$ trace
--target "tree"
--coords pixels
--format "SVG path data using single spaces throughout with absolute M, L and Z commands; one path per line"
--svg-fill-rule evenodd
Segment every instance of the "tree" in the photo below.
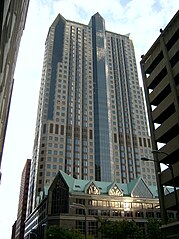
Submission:
M 124 239 L 129 239 L 127 238 L 134 239 L 141 239 L 143 238 L 143 234 L 142 231 L 133 220 L 131 221 L 124 220 L 120 221 L 116 221 L 100 220 L 101 225 L 101 229 L 102 235 L 111 239 L 119 239 L 117 238 Z
M 47 230 L 47 238 L 50 239 L 82 239 L 84 238 L 83 235 L 82 235 L 77 231 L 73 229 L 69 229 L 57 226 L 50 226 Z
M 147 224 L 147 239 L 160 239 L 162 238 L 160 226 L 161 226 L 161 222 L 158 220 L 154 218 L 149 218 Z

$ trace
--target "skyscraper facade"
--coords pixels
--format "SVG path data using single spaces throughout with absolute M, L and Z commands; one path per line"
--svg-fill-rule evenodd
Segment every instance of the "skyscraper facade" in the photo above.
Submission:
M 114 181 L 126 183 L 139 176 L 143 176 L 148 185 L 155 185 L 155 175 L 153 163 L 146 162 L 141 163 L 140 158 L 142 156 L 151 157 L 151 149 L 143 98 L 142 89 L 139 84 L 133 44 L 128 35 L 122 35 L 107 31 L 105 28 L 105 22 L 98 12 L 91 19 L 88 25 L 83 24 L 67 20 L 59 14 L 51 26 L 48 33 L 45 46 L 45 51 L 39 100 L 34 146 L 29 189 L 29 214 L 35 206 L 37 195 L 42 191 L 44 186 L 50 184 L 54 178 L 58 170 L 62 170 L 76 178 L 83 179 L 94 179 L 104 181 Z

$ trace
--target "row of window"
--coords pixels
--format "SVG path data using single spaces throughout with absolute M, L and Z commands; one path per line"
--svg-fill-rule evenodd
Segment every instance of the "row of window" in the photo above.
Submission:
M 89 200 L 88 203 L 88 205 L 99 207 L 106 207 L 123 208 L 127 209 L 132 208 L 136 208 L 141 209 L 145 208 L 146 209 L 150 209 L 154 208 L 159 205 L 155 203 L 135 203 L 137 202 L 133 203 L 129 202 L 111 201 L 94 200 Z
M 89 209 L 88 211 L 87 209 L 87 214 L 90 215 L 97 216 L 118 217 L 135 217 L 150 218 L 148 217 L 156 218 L 160 218 L 161 216 L 160 212 L 144 211 L 125 211 L 119 210 L 121 211 L 115 210 L 105 210 Z M 82 209 L 76 209 L 76 214 L 83 215 L 84 215 L 84 210 Z M 174 215 L 173 213 L 173 217 L 174 219 Z

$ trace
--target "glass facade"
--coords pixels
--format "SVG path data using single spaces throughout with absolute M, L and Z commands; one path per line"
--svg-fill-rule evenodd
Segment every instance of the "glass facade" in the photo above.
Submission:
M 95 14 L 92 18 L 93 47 L 93 58 L 94 62 L 93 66 L 94 72 L 94 85 L 95 83 L 94 92 L 94 119 L 95 141 L 95 160 L 96 168 L 99 168 L 101 170 L 96 170 L 96 180 L 103 180 L 110 181 L 114 180 L 114 176 L 112 173 L 112 167 L 111 163 L 113 160 L 110 153 L 110 142 L 108 113 L 107 90 L 107 83 L 106 60 L 106 53 L 105 55 L 106 50 L 105 27 L 103 18 L 99 14 Z

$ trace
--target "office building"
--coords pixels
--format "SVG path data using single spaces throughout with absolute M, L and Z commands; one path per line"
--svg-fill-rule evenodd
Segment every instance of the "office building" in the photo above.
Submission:
M 13 77 L 20 43 L 21 37 L 24 29 L 26 18 L 29 0 L 1 0 L 0 5 L 0 170 L 1 168 L 1 164 L 4 144 L 7 124 L 9 111 L 12 92 L 14 79 Z M 0 174 L 1 177 L 1 171 Z
M 179 218 L 175 223 L 171 223 L 167 216 L 166 210 L 175 210 L 179 212 L 179 166 L 179 88 L 179 11 L 176 14 L 168 24 L 164 30 L 160 30 L 161 34 L 146 54 L 142 57 L 141 66 L 149 118 L 152 142 L 156 164 L 156 172 L 159 191 L 159 198 L 160 200 L 163 225 L 162 229 L 166 238 L 179 238 Z M 163 191 L 165 185 L 170 186 L 173 190 L 169 193 L 165 194 L 164 189 Z M 166 165 L 167 169 L 161 172 L 160 167 L 160 162 Z
M 90 180 L 82 180 L 74 178 L 61 171 L 56 176 L 50 187 L 46 186 L 42 192 L 41 190 L 39 197 L 38 196 L 39 204 L 37 208 L 27 217 L 25 224 L 25 230 L 24 239 L 28 238 L 29 234 L 35 234 L 39 239 L 44 238 L 47 228 L 52 225 L 65 227 L 70 229 L 75 228 L 85 235 L 85 227 L 87 235 L 92 235 L 96 238 L 104 238 L 100 236 L 100 223 L 99 218 L 113 221 L 128 220 L 134 220 L 145 232 L 148 218 L 154 218 L 160 220 L 160 211 L 157 190 L 157 186 L 148 186 L 142 178 L 140 177 L 127 184 L 114 182 L 106 182 Z M 170 220 L 174 220 L 176 217 L 176 212 L 170 211 L 168 213 Z
M 115 181 L 123 183 L 127 183 L 141 175 L 149 185 L 155 185 L 155 175 L 153 163 L 145 163 L 140 161 L 141 156 L 146 156 L 152 158 L 150 140 L 147 125 L 142 90 L 139 84 L 134 49 L 132 41 L 128 35 L 116 34 L 105 29 L 105 22 L 98 12 L 91 19 L 88 25 L 67 20 L 59 14 L 50 27 L 46 41 L 38 108 L 36 128 L 31 171 L 29 191 L 29 201 L 28 214 L 36 207 L 36 198 L 45 185 L 50 185 L 59 170 L 62 170 L 72 176 L 81 179 L 93 179 L 101 181 Z
M 26 163 L 23 170 L 21 178 L 21 183 L 20 187 L 19 200 L 18 209 L 17 218 L 16 222 L 15 227 L 14 239 L 24 239 L 24 235 L 25 223 L 26 215 L 27 203 L 28 193 L 29 179 L 30 173 L 31 159 L 27 159 Z

